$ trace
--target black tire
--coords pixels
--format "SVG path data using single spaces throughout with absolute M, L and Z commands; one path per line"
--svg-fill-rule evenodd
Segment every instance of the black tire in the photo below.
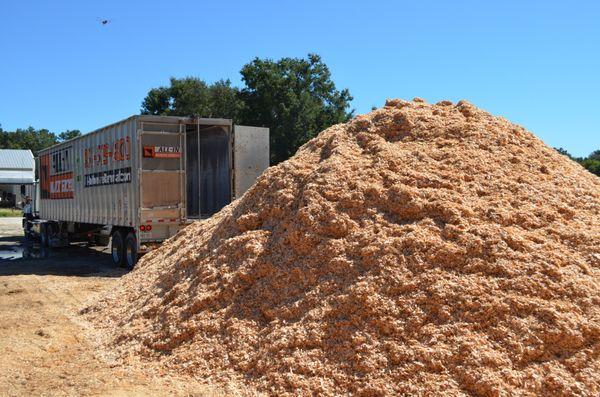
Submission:
M 124 264 L 127 269 L 132 270 L 137 262 L 138 257 L 137 252 L 137 242 L 135 234 L 133 232 L 129 232 L 125 240 Z
M 124 266 L 125 258 L 124 260 L 125 246 L 125 242 L 123 237 L 123 233 L 118 230 L 112 233 L 111 240 L 111 257 L 114 264 L 121 267 Z
M 41 246 L 46 247 L 50 246 L 49 245 L 49 228 L 47 223 L 41 223 L 40 226 L 40 242 Z
M 31 226 L 28 219 L 24 217 L 22 222 L 23 226 L 24 239 L 27 240 L 27 241 L 32 239 Z

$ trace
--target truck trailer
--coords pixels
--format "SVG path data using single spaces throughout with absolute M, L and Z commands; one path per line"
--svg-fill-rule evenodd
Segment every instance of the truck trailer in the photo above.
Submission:
M 133 268 L 139 256 L 173 235 L 190 221 L 208 218 L 245 192 L 269 165 L 269 128 L 233 125 L 230 119 L 141 115 L 137 115 L 40 151 L 36 160 L 39 173 L 38 193 L 35 202 L 36 212 L 26 229 L 39 238 L 42 245 L 54 247 L 67 245 L 72 241 L 86 241 L 109 245 L 113 262 L 118 265 Z

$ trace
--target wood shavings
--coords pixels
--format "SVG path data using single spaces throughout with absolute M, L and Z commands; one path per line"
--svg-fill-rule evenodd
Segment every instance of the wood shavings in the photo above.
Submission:
M 244 196 L 207 221 L 194 223 L 142 259 L 137 269 L 122 279 L 120 287 L 86 310 L 86 316 L 107 335 L 106 348 L 214 382 L 243 384 L 251 391 L 277 395 L 500 395 L 599 395 L 600 385 L 600 180 L 517 125 L 489 114 L 463 100 L 456 105 L 446 100 L 433 106 L 417 98 L 413 101 L 389 100 L 383 108 L 328 129 L 302 147 L 292 159 L 267 170 Z

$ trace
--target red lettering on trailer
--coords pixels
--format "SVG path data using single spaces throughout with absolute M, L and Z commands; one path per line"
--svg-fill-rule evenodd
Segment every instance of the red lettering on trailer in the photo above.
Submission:
M 131 157 L 131 141 L 130 137 L 127 137 L 118 139 L 111 143 L 103 143 L 93 147 L 84 148 L 83 157 L 84 168 L 91 168 L 95 166 L 107 165 L 112 162 L 119 162 L 129 160 Z

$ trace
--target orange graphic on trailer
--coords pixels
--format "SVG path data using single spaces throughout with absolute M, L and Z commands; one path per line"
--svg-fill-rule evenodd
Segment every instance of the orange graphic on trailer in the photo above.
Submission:
M 65 172 L 54 175 L 50 175 L 51 163 L 51 154 L 45 154 L 40 157 L 40 194 L 42 199 L 73 199 L 74 197 L 73 172 Z
M 49 199 L 70 199 L 74 198 L 73 179 L 73 173 L 71 172 L 50 176 L 50 190 Z
M 143 156 L 147 158 L 181 158 L 181 152 L 179 147 L 171 146 L 143 146 Z
M 50 198 L 49 176 L 50 168 L 50 156 L 47 154 L 45 154 L 40 157 L 40 190 L 41 190 L 40 194 L 42 199 L 46 199 Z
M 155 153 L 154 146 L 144 146 L 143 149 L 143 157 L 151 158 L 155 157 Z

